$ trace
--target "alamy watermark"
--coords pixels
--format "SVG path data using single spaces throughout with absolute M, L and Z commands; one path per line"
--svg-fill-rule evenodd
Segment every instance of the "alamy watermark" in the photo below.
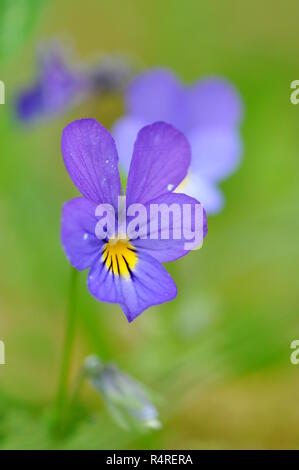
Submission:
M 95 228 L 95 234 L 97 238 L 101 240 L 125 239 L 134 240 L 138 239 L 163 240 L 180 240 L 184 242 L 184 249 L 188 251 L 198 249 L 202 246 L 204 236 L 205 218 L 204 210 L 201 204 L 192 204 L 188 203 L 184 204 L 174 203 L 169 204 L 165 203 L 152 203 L 147 205 L 136 203 L 126 206 L 126 196 L 120 196 L 118 199 L 118 206 L 116 211 L 112 204 L 99 204 L 96 209 L 95 216 L 99 219 Z
M 5 346 L 4 342 L 0 340 L 0 365 L 6 364 L 5 363 Z
M 0 105 L 6 104 L 5 103 L 5 86 L 4 82 L 0 80 Z
M 290 85 L 290 88 L 293 90 L 290 95 L 290 100 L 293 105 L 297 105 L 299 102 L 299 80 L 293 80 Z
M 293 350 L 291 354 L 290 355 L 290 360 L 291 364 L 296 365 L 298 365 L 299 363 L 299 340 L 293 340 L 290 345 L 290 348 Z

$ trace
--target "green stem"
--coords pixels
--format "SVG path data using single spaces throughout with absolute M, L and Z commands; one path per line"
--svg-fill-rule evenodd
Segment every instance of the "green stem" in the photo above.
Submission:
M 84 379 L 86 375 L 84 370 L 82 369 L 79 373 L 75 381 L 73 388 L 72 393 L 70 397 L 68 410 L 72 410 L 76 404 L 78 400 Z
M 67 403 L 67 392 L 73 346 L 75 334 L 76 312 L 76 292 L 78 276 L 78 271 L 72 267 L 71 275 L 68 305 L 67 321 L 65 334 L 61 368 L 57 392 L 57 400 L 56 404 L 57 408 L 57 427 L 61 430 L 63 429 L 65 422 Z

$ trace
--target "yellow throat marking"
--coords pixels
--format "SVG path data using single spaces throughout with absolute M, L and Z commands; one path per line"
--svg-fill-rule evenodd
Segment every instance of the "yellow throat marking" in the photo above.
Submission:
M 138 260 L 137 254 L 135 248 L 130 244 L 128 240 L 124 239 L 116 239 L 118 238 L 109 240 L 104 246 L 101 259 L 105 266 L 108 271 L 114 275 L 121 276 L 128 278 L 133 277 L 133 272 Z

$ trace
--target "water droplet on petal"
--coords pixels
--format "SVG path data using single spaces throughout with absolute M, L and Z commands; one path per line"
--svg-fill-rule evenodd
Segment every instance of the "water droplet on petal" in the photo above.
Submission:
M 109 159 L 106 159 L 105 163 L 106 162 L 107 165 L 109 163 Z
M 83 239 L 86 240 L 87 240 L 89 235 L 87 234 L 89 233 L 84 233 Z
M 168 191 L 172 191 L 174 187 L 174 184 L 168 184 L 167 189 Z

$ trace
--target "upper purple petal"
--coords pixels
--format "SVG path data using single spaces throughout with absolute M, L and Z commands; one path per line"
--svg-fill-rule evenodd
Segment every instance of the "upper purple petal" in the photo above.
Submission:
M 95 228 L 97 221 L 95 214 L 96 204 L 84 198 L 75 198 L 64 204 L 62 212 L 61 227 L 61 239 L 63 248 L 67 257 L 72 265 L 79 270 L 83 270 L 91 266 L 99 253 L 101 249 L 103 242 L 97 239 L 95 235 Z
M 188 125 L 189 129 L 201 126 L 205 127 L 214 126 L 238 126 L 242 118 L 243 110 L 241 99 L 237 91 L 232 84 L 225 80 L 220 78 L 208 78 L 198 82 L 189 89 L 188 94 Z
M 61 146 L 65 165 L 73 182 L 84 197 L 98 203 L 109 203 L 116 207 L 117 205 L 117 198 L 120 193 L 120 180 L 118 168 L 118 157 L 115 143 L 109 132 L 99 123 L 94 119 L 82 119 L 71 123 L 63 130 Z
M 179 128 L 183 125 L 185 118 L 184 114 L 185 100 L 185 90 L 177 77 L 169 69 L 157 68 L 145 72 L 141 74 L 131 82 L 125 97 L 127 111 L 130 116 L 149 124 L 156 121 L 165 121 Z
M 147 202 L 175 189 L 180 182 L 184 179 L 187 173 L 191 157 L 191 153 L 189 143 L 182 133 L 170 125 L 162 122 L 158 122 L 145 127 L 139 131 L 135 144 L 128 177 L 126 194 L 128 205 L 136 202 L 145 204 Z
M 141 252 L 138 256 L 138 261 L 133 273 L 133 277 L 126 278 L 114 275 L 110 270 L 109 273 L 99 258 L 95 261 L 89 273 L 88 280 L 88 289 L 98 300 L 120 304 L 129 322 L 133 320 L 146 309 L 151 306 L 163 303 L 173 299 L 177 293 L 176 285 L 170 275 L 160 263 L 149 255 Z

